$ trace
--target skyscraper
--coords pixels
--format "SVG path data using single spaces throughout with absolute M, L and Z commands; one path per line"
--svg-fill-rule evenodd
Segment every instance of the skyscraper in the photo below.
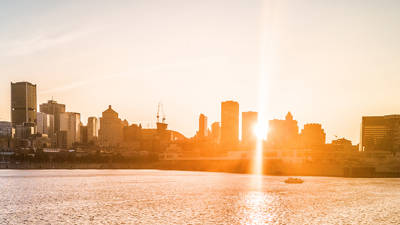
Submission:
M 11 83 L 11 121 L 13 126 L 20 125 L 24 123 L 36 123 L 37 102 L 36 85 L 32 84 L 28 82 L 18 82 L 16 83 Z
M 54 134 L 54 116 L 52 115 L 40 112 L 37 112 L 37 133 L 49 135 L 47 136 L 52 137 Z
M 227 147 L 232 147 L 237 145 L 238 144 L 239 136 L 239 103 L 234 101 L 226 101 L 221 103 L 221 144 L 225 145 Z
M 256 140 L 255 129 L 256 124 L 257 126 L 258 118 L 258 114 L 259 113 L 250 111 L 248 112 L 242 112 L 242 142 L 245 144 L 255 144 Z
M 46 103 L 40 104 L 40 112 L 41 112 L 55 116 L 54 117 L 54 131 L 55 133 L 59 131 L 60 131 L 60 113 L 64 113 L 66 111 L 66 107 L 64 104 L 60 104 L 53 100 L 48 100 L 48 102 Z
M 85 126 L 81 124 L 80 127 L 80 143 L 85 144 L 87 144 L 89 142 L 88 139 L 88 126 Z
M 87 127 L 87 136 L 88 142 L 92 141 L 97 140 L 98 137 L 99 125 L 98 119 L 95 117 L 90 117 L 88 118 Z
M 198 137 L 201 138 L 208 136 L 207 132 L 208 132 L 207 116 L 203 115 L 205 114 L 200 114 L 199 119 L 199 126 Z
M 80 127 L 81 123 L 80 119 L 80 115 L 79 113 L 69 112 L 63 112 L 65 113 L 60 113 L 60 131 L 57 132 L 57 136 L 61 136 L 65 138 L 66 140 L 61 141 L 61 143 L 66 143 L 66 147 L 72 147 L 73 143 L 80 142 L 80 136 L 81 138 L 80 131 Z M 59 139 L 59 137 L 56 138 Z

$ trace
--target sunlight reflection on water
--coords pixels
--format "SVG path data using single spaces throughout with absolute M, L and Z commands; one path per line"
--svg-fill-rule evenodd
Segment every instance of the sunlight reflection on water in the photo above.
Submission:
M 400 179 L 368 179 L 313 177 L 302 177 L 306 181 L 302 184 L 284 184 L 286 177 L 200 172 L 137 170 L 0 170 L 0 224 L 151 224 L 325 224 L 400 224 Z
M 268 206 L 272 201 L 272 197 L 265 193 L 252 191 L 247 193 L 245 199 L 246 211 L 243 213 L 245 216 L 243 221 L 241 221 L 241 224 L 263 224 L 270 223 L 272 222 L 274 217 L 276 216 L 272 214 L 273 213 L 267 211 Z

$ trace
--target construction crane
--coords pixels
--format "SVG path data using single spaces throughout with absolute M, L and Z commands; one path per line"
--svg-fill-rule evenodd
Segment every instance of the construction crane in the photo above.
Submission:
M 156 119 L 157 117 L 157 129 L 160 130 L 166 130 L 168 125 L 165 122 L 166 118 L 163 106 L 164 105 L 160 102 L 158 105 L 157 114 Z M 160 113 L 162 114 L 162 118 L 160 122 Z
M 162 123 L 165 123 L 166 118 L 164 110 L 163 105 L 160 101 L 158 104 L 157 117 L 157 122 L 160 123 L 160 110 L 162 114 Z

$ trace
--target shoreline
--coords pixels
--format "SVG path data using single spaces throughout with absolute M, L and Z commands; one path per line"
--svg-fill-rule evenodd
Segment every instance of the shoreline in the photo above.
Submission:
M 0 163 L 0 170 L 26 170 L 35 169 L 39 170 L 54 169 L 67 169 L 71 170 L 76 169 L 96 169 L 100 170 L 105 169 L 148 169 L 165 170 L 188 171 L 217 172 L 244 174 L 252 174 L 252 161 L 246 160 L 217 160 L 213 161 L 201 160 L 169 160 L 167 161 L 137 162 L 115 162 L 93 163 L 77 163 L 65 162 L 61 163 L 41 162 L 5 163 Z M 280 176 L 313 176 L 336 177 L 359 178 L 400 178 L 400 171 L 380 171 L 373 167 L 334 165 L 312 164 L 285 164 L 273 162 L 266 162 L 263 167 L 263 175 Z

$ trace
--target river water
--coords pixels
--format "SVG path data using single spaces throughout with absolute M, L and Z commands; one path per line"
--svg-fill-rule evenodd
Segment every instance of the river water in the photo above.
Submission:
M 400 179 L 371 179 L 315 177 L 304 177 L 304 184 L 284 184 L 286 177 L 200 172 L 141 170 L 0 170 L 0 224 L 400 224 Z

